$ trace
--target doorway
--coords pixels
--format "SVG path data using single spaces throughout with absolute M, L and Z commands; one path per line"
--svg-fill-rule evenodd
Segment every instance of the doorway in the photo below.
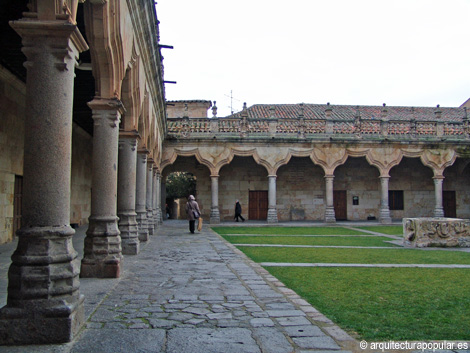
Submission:
M 456 196 L 455 191 L 443 191 L 443 203 L 444 213 L 445 217 L 456 218 Z
M 346 190 L 334 190 L 333 195 L 333 200 L 335 215 L 336 220 L 347 220 L 347 194 Z
M 249 191 L 249 211 L 248 218 L 251 220 L 267 220 L 268 204 L 268 191 Z

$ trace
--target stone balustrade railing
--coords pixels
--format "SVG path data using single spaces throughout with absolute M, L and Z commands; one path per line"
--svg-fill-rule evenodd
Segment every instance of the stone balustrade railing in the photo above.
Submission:
M 240 118 L 189 118 L 168 118 L 168 136 L 179 138 L 211 138 L 215 137 L 226 138 L 273 138 L 311 139 L 326 138 L 350 139 L 391 140 L 412 140 L 436 141 L 455 140 L 470 141 L 470 125 L 468 121 L 458 122 L 432 121 L 362 119 L 358 118 L 347 120 L 315 119 L 280 119 L 264 118 L 260 119 Z

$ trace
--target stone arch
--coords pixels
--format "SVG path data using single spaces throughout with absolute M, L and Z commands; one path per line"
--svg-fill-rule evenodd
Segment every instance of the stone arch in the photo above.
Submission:
M 124 77 L 121 89 L 121 96 L 123 104 L 124 104 L 125 112 L 121 118 L 121 128 L 127 131 L 136 130 L 138 129 L 138 119 L 141 107 L 140 96 L 139 73 L 139 58 L 135 50 L 135 46 L 133 44 L 132 57 L 127 66 L 125 77 Z
M 95 80 L 96 96 L 103 98 L 120 98 L 122 81 L 125 75 L 125 56 L 130 58 L 130 54 L 125 55 L 124 51 L 125 45 L 123 45 L 121 33 L 124 29 L 126 20 L 123 16 L 128 16 L 126 11 L 121 13 L 121 1 L 96 2 L 85 2 L 84 7 L 85 21 L 87 38 L 90 44 L 90 52 L 92 61 L 93 73 Z

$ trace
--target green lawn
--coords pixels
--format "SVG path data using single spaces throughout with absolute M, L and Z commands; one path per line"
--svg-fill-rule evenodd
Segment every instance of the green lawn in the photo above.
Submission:
M 392 239 L 386 237 L 372 236 L 302 236 L 237 236 L 223 235 L 223 238 L 232 243 L 237 244 L 271 244 L 294 245 L 314 245 L 329 246 L 333 245 L 338 246 L 366 246 L 389 247 L 395 247 L 397 246 L 386 242 L 392 240 Z
M 241 246 L 237 247 L 256 262 L 280 262 L 303 263 L 353 263 L 376 264 L 382 263 L 387 264 L 393 263 L 402 264 L 470 264 L 470 253 L 433 250 L 426 251 L 422 250 L 394 248 L 388 249 L 373 249 L 311 248 L 279 248 L 257 247 L 248 247 Z
M 211 229 L 221 235 L 238 234 L 251 234 L 274 235 L 367 235 L 368 233 L 336 226 L 332 227 L 222 227 L 218 226 Z
M 350 332 L 357 332 L 362 339 L 378 341 L 384 340 L 470 340 L 470 297 L 468 293 L 470 286 L 470 270 L 466 269 L 366 268 L 291 268 L 268 267 L 269 272 L 295 291 L 333 321 Z
M 353 228 L 361 229 L 374 232 L 391 235 L 403 236 L 403 227 L 402 225 L 399 225 L 395 226 L 365 226 L 355 227 Z

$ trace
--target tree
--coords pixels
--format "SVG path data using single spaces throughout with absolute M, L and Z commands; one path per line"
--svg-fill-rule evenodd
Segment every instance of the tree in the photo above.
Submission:
M 175 172 L 170 174 L 167 178 L 166 184 L 166 188 L 167 198 L 174 199 L 182 198 L 187 197 L 192 194 L 193 196 L 196 192 L 196 180 L 193 174 L 185 172 Z

